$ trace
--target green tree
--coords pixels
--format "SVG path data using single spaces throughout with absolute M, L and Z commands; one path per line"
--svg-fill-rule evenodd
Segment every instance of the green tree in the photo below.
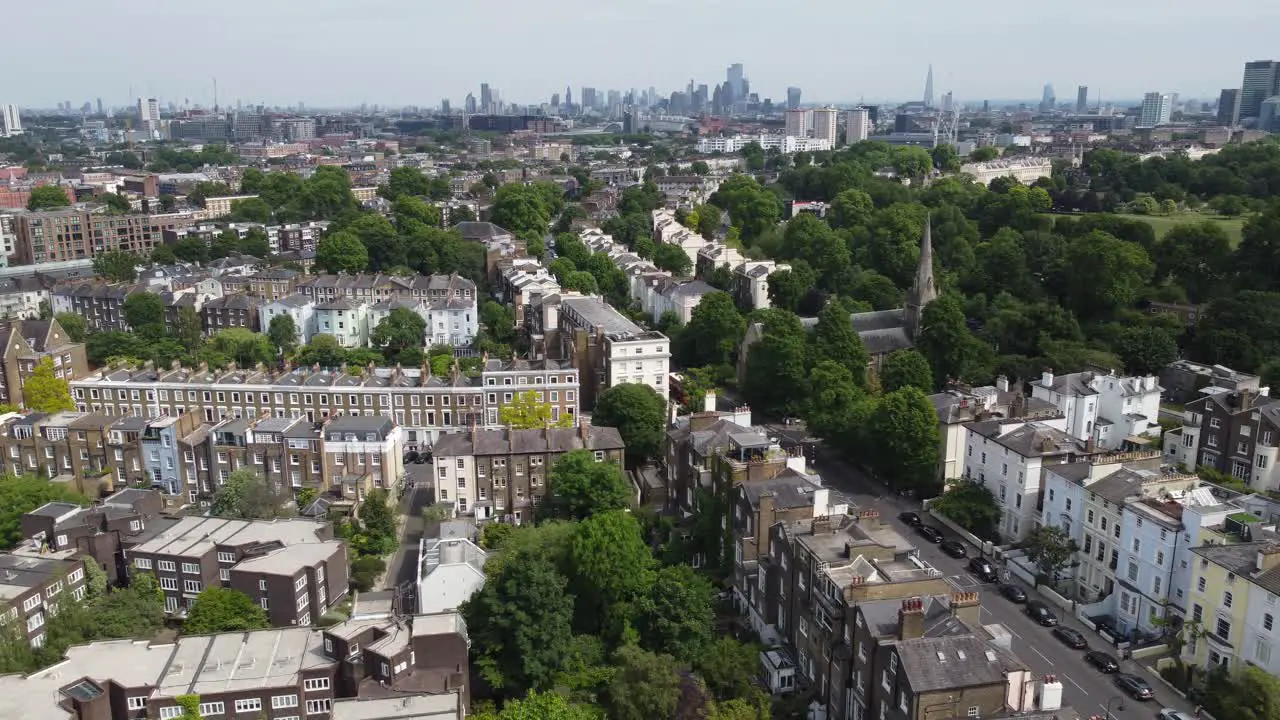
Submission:
M 925 392 L 931 392 L 934 385 L 932 370 L 927 359 L 914 349 L 903 349 L 889 354 L 885 359 L 880 374 L 881 387 L 884 392 L 893 392 L 904 387 L 913 386 Z
M 505 696 L 514 697 L 531 690 L 550 688 L 556 676 L 563 668 L 572 639 L 573 599 L 565 590 L 567 582 L 549 558 L 531 553 L 521 553 L 505 562 L 486 569 L 487 580 L 479 592 L 460 607 L 473 643 L 475 665 L 486 682 Z
M 553 409 L 550 403 L 537 399 L 540 393 L 531 390 L 517 393 L 513 401 L 502 406 L 499 415 L 500 423 L 514 429 L 568 428 L 573 426 L 573 415 L 564 413 L 557 419 L 553 419 Z
M 958 298 L 953 295 L 943 295 L 927 305 L 922 314 L 921 328 L 917 344 L 920 353 L 929 363 L 936 386 L 950 379 L 962 379 L 970 370 L 975 357 L 977 340 L 968 329 L 963 309 Z
M 615 652 L 615 663 L 618 670 L 606 693 L 606 704 L 611 720 L 666 720 L 675 718 L 680 702 L 682 685 L 679 667 L 671 656 L 652 653 L 631 645 L 624 645 Z
M 45 356 L 37 362 L 32 372 L 23 383 L 24 404 L 27 408 L 43 413 L 54 413 L 62 411 L 73 411 L 77 408 L 70 392 L 68 380 L 55 374 L 55 368 L 51 357 Z
M 908 386 L 882 396 L 874 415 L 870 431 L 876 450 L 871 462 L 879 477 L 899 489 L 916 489 L 927 488 L 937 480 L 939 431 L 936 411 L 924 393 L 916 387 Z
M 290 354 L 297 345 L 299 338 L 298 328 L 292 315 L 284 313 L 272 318 L 268 331 L 268 335 L 273 345 L 286 355 Z
M 607 389 L 599 395 L 592 416 L 592 423 L 598 426 L 617 428 L 626 447 L 626 456 L 629 463 L 637 467 L 659 453 L 666 433 L 667 415 L 667 399 L 645 384 L 625 383 Z
M 63 502 L 80 505 L 86 504 L 86 499 L 61 484 L 56 484 L 34 476 L 25 476 L 3 475 L 0 479 L 0 548 L 7 549 L 14 547 L 24 539 L 21 529 L 21 519 L 23 515 L 49 502 Z
M 991 491 L 981 484 L 968 481 L 959 481 L 945 493 L 934 500 L 931 509 L 945 516 L 980 538 L 993 541 L 998 540 L 999 525 L 1002 515 L 1000 506 Z
M 973 162 L 987 162 L 995 159 L 999 157 L 999 150 L 993 146 L 976 147 L 970 154 L 969 159 Z
M 346 360 L 346 352 L 337 342 L 333 335 L 319 334 L 314 336 L 309 344 L 299 349 L 295 359 L 298 365 L 303 367 L 317 365 L 323 368 L 337 368 Z
M 575 450 L 561 456 L 551 467 L 547 477 L 547 490 L 539 510 L 539 517 L 545 519 L 557 519 L 580 520 L 596 514 L 613 510 L 630 508 L 634 492 L 617 464 L 610 462 L 597 462 L 589 450 Z
M 237 221 L 262 223 L 266 224 L 272 221 L 273 208 L 264 200 L 260 198 L 248 198 L 243 200 L 238 200 L 231 203 L 230 216 Z
M 714 238 L 722 223 L 723 215 L 721 209 L 713 205 L 707 204 L 698 206 L 696 210 L 697 220 L 695 230 L 706 239 L 710 240 Z
M 421 349 L 424 343 L 426 330 L 426 321 L 418 314 L 408 308 L 393 308 L 389 314 L 378 323 L 370 338 L 374 346 L 380 348 L 389 360 L 407 349 Z
M 704 650 L 694 663 L 695 668 L 717 700 L 725 700 L 750 696 L 753 687 L 753 679 L 757 674 L 759 663 L 759 648 L 751 644 L 740 642 L 730 637 L 720 637 L 708 646 Z
M 834 197 L 831 203 L 829 220 L 834 228 L 852 228 L 865 226 L 869 224 L 875 211 L 875 206 L 870 196 L 862 190 L 852 189 L 843 191 Z
M 1042 574 L 1055 581 L 1058 573 L 1069 565 L 1078 549 L 1076 543 L 1061 527 L 1054 525 L 1045 525 L 1034 530 L 1021 544 L 1026 551 L 1029 559 L 1034 562 Z
M 685 663 L 692 663 L 706 653 L 713 640 L 715 624 L 714 591 L 710 583 L 688 566 L 682 564 L 659 569 L 645 596 L 640 599 L 636 628 L 646 649 L 656 652 L 668 654 Z
M 482 712 L 472 716 L 473 720 L 599 720 L 600 714 L 595 707 L 570 702 L 562 695 L 556 692 L 534 692 L 529 693 L 524 699 L 512 699 L 505 702 L 500 712 Z
M 682 364 L 689 366 L 701 366 L 730 364 L 745 331 L 745 321 L 736 308 L 732 297 L 723 291 L 704 295 L 690 315 L 690 322 L 682 334 L 679 353 Z
M 774 309 L 762 314 L 762 338 L 748 349 L 744 392 L 751 405 L 764 411 L 794 416 L 802 409 L 807 383 L 806 371 L 807 335 L 798 318 L 792 313 Z
M 767 285 L 769 297 L 773 307 L 793 313 L 797 313 L 815 289 L 818 277 L 803 259 L 792 262 L 790 269 L 776 270 L 769 275 Z
M 140 259 L 131 253 L 120 251 L 108 251 L 108 252 L 96 255 L 93 260 L 94 273 L 114 282 L 133 282 L 137 277 L 136 267 Z
M 202 320 L 194 307 L 184 305 L 179 308 L 173 330 L 173 335 L 183 348 L 189 351 L 193 351 L 200 346 L 203 336 L 203 325 Z
M 427 196 L 430 192 L 430 180 L 418 169 L 406 166 L 391 169 L 388 178 L 388 182 L 378 188 L 378 194 L 383 197 L 394 202 L 405 196 Z
M 187 635 L 210 634 L 225 632 L 258 630 L 270 627 L 266 611 L 247 595 L 237 590 L 219 587 L 211 587 L 202 591 L 191 606 L 183 623 L 183 632 Z
M 515 338 L 515 315 L 512 307 L 497 302 L 493 300 L 486 300 L 480 309 L 480 320 L 488 334 L 499 342 L 508 343 Z
M 830 302 L 819 312 L 818 321 L 811 337 L 812 343 L 812 363 L 817 363 L 826 360 L 838 363 L 846 368 L 858 386 L 865 387 L 869 357 L 860 337 L 853 329 L 849 314 L 837 302 Z
M 677 276 L 687 276 L 691 270 L 692 264 L 686 252 L 680 246 L 664 243 L 657 245 L 654 251 L 652 261 L 656 266 Z
M 144 291 L 129 294 L 123 304 L 123 312 L 125 319 L 131 330 L 138 333 L 151 335 L 158 337 L 164 334 L 164 320 L 165 308 L 163 300 L 156 294 Z
M 276 350 L 267 336 L 244 328 L 233 328 L 219 331 L 210 338 L 205 350 L 234 360 L 239 367 L 246 368 L 254 367 L 259 363 L 270 363 L 276 358 Z
M 1066 294 L 1069 306 L 1081 317 L 1093 319 L 1106 316 L 1119 308 L 1131 306 L 1152 275 L 1154 267 L 1145 250 L 1139 245 L 1127 242 L 1101 231 L 1094 231 L 1086 235 L 1072 240 L 1067 247 L 1065 258 L 1068 267 L 1089 268 L 1089 272 L 1075 272 L 1066 274 Z
M 409 232 L 418 227 L 425 227 L 438 228 L 441 223 L 441 212 L 439 208 L 417 197 L 407 196 L 401 196 L 393 203 L 392 214 L 397 230 L 403 234 Z
M 74 342 L 84 342 L 86 334 L 86 325 L 84 317 L 76 313 L 64 312 L 56 314 L 55 318 L 69 338 Z
M 59 186 L 41 185 L 32 189 L 26 206 L 29 211 L 36 211 L 68 207 L 72 204 L 66 193 L 65 189 Z
M 1131 374 L 1143 376 L 1159 374 L 1162 369 L 1178 358 L 1178 345 L 1169 332 L 1161 328 L 1152 326 L 1132 326 L 1122 329 L 1112 344 L 1112 349 L 1122 359 L 1126 371 Z
M 1182 288 L 1191 302 L 1205 302 L 1221 290 L 1231 270 L 1232 256 L 1231 241 L 1221 223 L 1211 222 L 1178 225 L 1168 231 L 1158 243 L 1155 255 L 1156 266 L 1155 279 L 1159 281 L 1169 278 Z
M 943 173 L 952 173 L 959 172 L 961 166 L 960 159 L 955 147 L 950 144 L 941 144 L 934 147 L 931 152 L 931 157 L 933 166 Z
M 152 250 L 148 258 L 150 262 L 163 265 L 168 265 L 177 262 L 177 258 L 172 245 L 159 245 Z
M 363 272 L 369 269 L 369 252 L 358 236 L 342 231 L 329 234 L 319 242 L 316 252 L 316 266 L 323 270 L 334 273 L 354 273 Z
M 107 192 L 99 196 L 99 198 L 107 208 L 110 213 L 117 214 L 129 213 L 133 209 L 128 199 L 116 193 Z
M 291 498 L 253 469 L 243 468 L 231 473 L 223 484 L 216 490 L 210 509 L 210 514 L 214 516 L 237 519 L 271 519 L 285 515 L 285 505 Z
M 809 385 L 803 414 L 808 430 L 834 447 L 842 446 L 844 442 L 848 441 L 855 422 L 857 405 L 863 401 L 862 393 L 852 374 L 846 366 L 832 360 L 820 360 L 810 372 L 808 380 Z
M 653 582 L 654 561 L 638 521 L 629 510 L 615 509 L 596 513 L 582 520 L 578 525 L 570 545 L 570 561 L 573 571 L 570 575 L 570 589 L 576 597 L 575 625 L 582 632 L 593 634 L 604 633 L 609 637 L 618 637 L 634 612 L 633 605 Z

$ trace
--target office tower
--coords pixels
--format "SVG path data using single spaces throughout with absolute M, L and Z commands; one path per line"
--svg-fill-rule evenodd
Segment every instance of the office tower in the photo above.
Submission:
M 472 115 L 477 113 L 477 101 L 473 94 L 468 93 L 464 102 L 464 110 L 467 115 Z
M 558 109 L 560 105 L 560 93 L 553 93 L 550 102 L 550 106 L 554 109 Z
M 20 113 L 18 106 L 11 104 L 4 104 L 0 106 L 0 136 L 7 137 L 23 134 Z
M 791 110 L 799 107 L 801 99 L 801 88 L 792 86 L 787 88 L 787 109 Z
M 1239 119 L 1255 118 L 1259 116 L 1262 102 L 1268 98 L 1280 94 L 1280 61 L 1253 61 L 1246 63 L 1242 83 Z
M 934 104 L 933 69 L 930 63 L 928 70 L 924 92 L 923 103 L 926 108 L 932 108 Z
M 1152 128 L 1168 123 L 1170 118 L 1172 106 L 1172 99 L 1170 95 L 1157 92 L 1151 92 L 1145 94 L 1141 105 L 1137 127 L 1144 128 Z
M 809 111 L 804 109 L 794 109 L 786 111 L 785 135 L 792 137 L 806 137 L 809 123 Z
M 812 109 L 813 138 L 827 140 L 834 147 L 838 139 L 838 110 L 830 107 Z
M 1218 103 L 1217 122 L 1221 125 L 1228 127 L 1233 127 L 1238 124 L 1240 112 L 1241 90 L 1234 88 L 1222 89 Z
M 1086 114 L 1088 106 L 1088 86 L 1080 85 L 1077 90 L 1076 113 L 1079 114 Z
M 441 113 L 445 115 L 451 114 L 451 104 L 449 99 L 445 98 L 441 100 L 440 107 Z
M 156 130 L 158 126 L 160 117 L 158 101 L 154 98 L 138 98 L 137 105 L 138 124 L 136 129 L 150 133 Z
M 846 120 L 846 143 L 851 144 L 867 140 L 871 132 L 870 114 L 867 108 L 859 107 L 848 112 Z
M 97 98 L 96 105 L 98 115 L 104 115 L 103 103 L 102 98 Z
M 487 83 L 482 83 L 480 87 L 480 96 L 479 105 L 481 113 L 491 113 L 493 100 L 491 90 Z
M 582 90 L 582 94 L 581 103 L 584 110 L 594 109 L 597 103 L 596 90 L 590 87 L 584 87 Z
M 983 107 L 982 112 L 985 114 L 990 112 L 990 100 L 983 100 Z
M 942 96 L 941 109 L 944 113 L 953 111 L 953 93 L 949 91 Z
M 1043 89 L 1042 98 L 1039 107 L 1040 112 L 1051 112 L 1056 106 L 1056 96 L 1052 84 L 1046 84 Z
M 1280 96 L 1274 96 L 1263 101 L 1261 105 L 1256 127 L 1259 131 L 1274 132 L 1280 131 Z
M 745 99 L 746 95 L 745 88 L 743 84 L 744 78 L 744 66 L 740 63 L 735 63 L 727 68 L 727 84 L 732 88 L 734 99 Z

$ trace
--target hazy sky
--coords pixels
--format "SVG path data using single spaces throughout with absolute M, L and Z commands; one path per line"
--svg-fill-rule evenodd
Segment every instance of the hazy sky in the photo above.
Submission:
M 1073 98 L 1078 83 L 1107 98 L 1133 98 L 1145 91 L 1179 92 L 1184 97 L 1215 98 L 1222 87 L 1239 86 L 1245 60 L 1279 58 L 1280 1 L 1272 0 L 1077 0 L 1065 3 L 1030 0 L 798 0 L 552 0 L 548 2 L 501 0 L 225 0 L 198 3 L 179 0 L 10 0 L 0 12 L 5 28 L 0 101 L 38 107 L 103 98 L 108 105 L 127 103 L 131 92 L 171 101 L 212 102 L 212 76 L 218 79 L 219 101 L 318 106 L 359 103 L 436 105 L 445 96 L 456 104 L 487 81 L 512 103 L 542 102 L 571 84 L 576 101 L 582 87 L 677 89 L 689 81 L 719 83 L 731 62 L 744 62 L 753 92 L 782 101 L 788 84 L 802 87 L 804 102 L 919 98 L 929 62 L 934 64 L 936 94 L 953 89 L 957 101 L 1039 97 L 1044 83 L 1053 83 L 1059 99 Z

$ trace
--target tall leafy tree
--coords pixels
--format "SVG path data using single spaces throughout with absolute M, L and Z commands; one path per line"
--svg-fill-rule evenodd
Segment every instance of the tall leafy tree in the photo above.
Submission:
M 270 519 L 282 516 L 286 512 L 285 504 L 291 499 L 286 492 L 280 491 L 253 469 L 244 468 L 231 473 L 226 480 L 217 490 L 210 508 L 210 515 L 236 519 Z
M 203 337 L 203 326 L 202 319 L 193 307 L 184 305 L 179 308 L 173 330 L 173 335 L 183 348 L 190 352 L 199 347 Z
M 667 420 L 667 399 L 660 395 L 647 384 L 625 383 L 607 389 L 599 395 L 592 416 L 594 425 L 617 428 L 626 446 L 626 458 L 631 465 L 640 465 L 660 452 L 665 435 Z
M 657 245 L 654 251 L 652 260 L 656 266 L 677 276 L 687 276 L 692 268 L 692 263 L 687 253 L 679 246 L 665 243 Z
M 594 514 L 580 522 L 572 540 L 570 554 L 573 571 L 570 577 L 570 589 L 576 597 L 576 625 L 580 631 L 592 634 L 604 632 L 608 637 L 619 637 L 633 612 L 632 606 L 648 589 L 653 580 L 654 560 L 635 516 L 630 511 L 617 509 Z
M 514 429 L 566 428 L 572 426 L 573 416 L 569 414 L 563 414 L 557 419 L 553 419 L 552 404 L 538 400 L 538 392 L 530 390 L 518 393 L 512 402 L 506 404 L 500 409 L 499 418 L 500 423 Z
M 802 409 L 806 377 L 807 335 L 798 318 L 792 313 L 780 310 L 771 310 L 763 315 L 761 340 L 749 346 L 744 391 L 752 405 L 768 412 L 779 412 L 790 416 L 798 413 Z
M 885 359 L 880 375 L 881 387 L 884 392 L 893 392 L 907 386 L 913 386 L 923 391 L 929 392 L 934 388 L 933 371 L 927 359 L 914 349 L 903 349 L 889 354 Z
M 319 243 L 316 250 L 316 265 L 321 269 L 333 273 L 356 273 L 368 270 L 370 260 L 368 250 L 358 237 L 350 233 L 340 231 L 328 234 Z
M 1117 335 L 1112 346 L 1117 355 L 1121 358 L 1128 373 L 1136 375 L 1156 375 L 1166 366 L 1178 358 L 1178 346 L 1172 335 L 1162 328 L 1150 326 L 1126 327 Z
M 871 461 L 878 475 L 900 489 L 916 489 L 929 487 L 937 478 L 939 432 L 936 411 L 924 393 L 915 387 L 908 386 L 882 397 L 873 419 L 871 434 L 877 450 Z
M 7 549 L 14 547 L 24 539 L 21 529 L 21 519 L 23 515 L 49 502 L 63 502 L 80 505 L 87 504 L 86 498 L 70 490 L 61 483 L 56 484 L 32 475 L 24 476 L 2 475 L 0 479 L 0 548 Z
M 239 631 L 248 631 L 269 628 L 270 624 L 265 610 L 249 596 L 237 590 L 219 587 L 211 587 L 202 591 L 191 606 L 183 623 L 184 634 L 192 635 Z
M 745 331 L 745 321 L 736 308 L 731 296 L 723 291 L 704 295 L 690 315 L 690 321 L 681 337 L 680 359 L 685 366 L 721 365 L 730 364 Z
M 37 211 L 71 206 L 71 202 L 67 195 L 66 190 L 60 186 L 42 185 L 31 189 L 26 208 L 31 211 Z
M 599 513 L 628 508 L 632 503 L 632 491 L 620 468 L 616 464 L 608 462 L 597 462 L 589 450 L 577 450 L 564 454 L 552 465 L 547 477 L 547 490 L 539 511 L 540 518 L 580 520 Z
M 686 564 L 660 568 L 645 597 L 640 598 L 637 626 L 643 645 L 651 651 L 668 654 L 685 663 L 691 663 L 704 655 L 713 641 L 715 624 L 714 591 L 710 583 Z
M 680 704 L 682 683 L 679 667 L 671 656 L 652 653 L 631 645 L 624 645 L 614 654 L 618 671 L 606 692 L 606 705 L 610 718 L 617 720 L 656 720 L 676 717 L 676 711 Z
M 1194 303 L 1205 302 L 1221 291 L 1231 271 L 1232 255 L 1231 240 L 1220 223 L 1206 222 L 1178 225 L 1168 231 L 1158 243 L 1154 258 L 1156 263 L 1155 280 L 1170 279 L 1185 291 L 1189 300 Z
M 86 334 L 86 325 L 84 317 L 78 314 L 69 312 L 64 312 L 56 314 L 55 318 L 69 338 L 74 342 L 84 342 Z
M 521 554 L 511 562 L 501 563 L 497 572 L 486 572 L 488 578 L 481 590 L 460 607 L 473 641 L 474 662 L 487 683 L 507 697 L 517 697 L 528 691 L 549 689 L 564 665 L 571 644 L 574 601 L 566 592 L 567 581 L 548 557 L 535 554 Z
M 823 360 L 818 362 L 809 375 L 809 384 L 804 411 L 804 416 L 808 429 L 816 436 L 836 447 L 852 439 L 850 435 L 857 417 L 857 406 L 864 401 L 863 394 L 849 369 L 844 365 L 831 360 Z
M 482 712 L 472 716 L 473 720 L 599 720 L 600 714 L 598 709 L 588 705 L 573 703 L 556 691 L 541 692 L 533 691 L 522 699 L 512 699 L 505 702 L 500 712 Z
M 273 344 L 283 353 L 287 355 L 297 346 L 299 339 L 299 332 L 294 318 L 289 313 L 284 313 L 272 318 L 268 330 L 268 336 Z
M 93 268 L 95 273 L 113 282 L 133 282 L 137 277 L 136 267 L 140 261 L 136 255 L 124 251 L 114 250 L 96 255 L 93 260 Z
M 850 316 L 839 303 L 830 302 L 821 309 L 812 337 L 812 359 L 815 364 L 824 360 L 836 362 L 846 368 L 857 385 L 865 387 L 867 366 L 869 362 L 869 357 L 860 337 L 853 329 Z
M 1071 272 L 1066 275 L 1066 292 L 1069 305 L 1080 317 L 1094 319 L 1107 316 L 1118 308 L 1131 306 L 1152 275 L 1154 266 L 1143 247 L 1137 244 L 1124 241 L 1102 231 L 1094 231 L 1069 242 L 1066 252 L 1066 262 L 1070 268 L 1088 268 L 1089 272 Z
M 953 295 L 943 295 L 927 305 L 922 314 L 921 328 L 917 344 L 918 349 L 929 363 L 936 387 L 949 379 L 960 379 L 968 373 L 977 354 L 976 339 L 967 327 L 963 309 L 958 298 Z
M 56 375 L 52 357 L 43 357 L 37 363 L 32 372 L 23 383 L 24 404 L 29 408 L 38 412 L 49 413 L 75 410 L 76 406 L 71 394 L 67 379 Z
M 814 292 L 818 276 L 803 259 L 791 262 L 789 269 L 776 270 L 768 276 L 768 294 L 773 307 L 798 314 Z
M 407 349 L 413 348 L 421 349 L 425 341 L 426 322 L 420 315 L 407 308 L 393 308 L 389 314 L 378 323 L 371 336 L 372 344 L 382 350 L 388 359 L 394 358 Z
M 150 292 L 137 292 L 129 294 L 123 305 L 123 312 L 127 323 L 134 332 L 159 335 L 163 334 L 164 317 L 165 309 L 163 301 L 158 295 Z

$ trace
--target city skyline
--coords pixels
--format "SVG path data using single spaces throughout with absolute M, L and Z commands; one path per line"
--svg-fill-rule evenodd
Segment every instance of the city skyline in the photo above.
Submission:
M 502 4 L 502 26 L 492 26 L 496 2 L 429 8 L 403 0 L 374 0 L 356 7 L 333 0 L 317 0 L 302 14 L 292 7 L 230 0 L 213 9 L 140 0 L 130 13 L 69 14 L 48 5 L 26 4 L 8 11 L 13 27 L 57 27 L 65 42 L 54 55 L 31 33 L 16 33 L 9 52 L 43 58 L 7 83 L 5 101 L 37 108 L 104 96 L 111 107 L 134 103 L 139 96 L 211 106 L 215 74 L 223 106 L 236 102 L 331 107 L 362 104 L 435 106 L 444 97 L 458 105 L 484 82 L 501 91 L 504 102 L 539 105 L 565 86 L 627 89 L 654 86 L 663 94 L 685 87 L 691 76 L 699 82 L 723 82 L 727 66 L 741 62 L 753 93 L 785 105 L 787 86 L 803 87 L 806 104 L 919 99 L 928 65 L 934 65 L 935 93 L 953 92 L 958 102 L 1036 98 L 1046 82 L 1063 86 L 1088 85 L 1105 98 L 1139 99 L 1152 90 L 1212 100 L 1222 88 L 1238 84 L 1242 63 L 1273 56 L 1267 31 L 1280 17 L 1280 8 L 1229 0 L 1205 18 L 1198 5 L 1137 0 L 1119 7 L 1090 0 L 1068 19 L 1003 0 L 985 0 L 978 10 L 933 0 L 909 18 L 900 11 L 813 0 L 789 11 L 822 14 L 825 22 L 806 32 L 804 54 L 782 53 L 774 23 L 759 21 L 778 7 L 756 0 L 744 0 L 728 15 L 718 3 L 678 4 L 663 0 L 638 7 L 602 6 L 575 0 L 550 7 Z M 628 36 L 645 39 L 640 49 L 670 30 L 676 13 L 682 27 L 708 29 L 679 52 L 616 52 Z M 103 64 L 99 38 L 151 37 L 160 49 L 171 36 L 183 38 L 160 61 L 142 45 Z M 1115 62 L 1134 55 L 1129 27 L 1141 22 L 1161 32 L 1133 65 Z M 882 25 L 876 32 L 859 34 L 856 53 L 848 54 L 848 28 Z M 999 62 L 1019 53 L 1040 53 L 1033 61 Z M 574 40 L 564 48 L 545 42 L 552 34 Z M 1087 36 L 1090 53 L 1066 51 Z M 471 28 L 474 32 L 432 32 L 436 27 Z M 991 43 L 973 43 L 974 33 L 986 33 Z M 929 27 L 906 21 L 929 16 Z M 565 49 L 580 61 L 565 62 Z

